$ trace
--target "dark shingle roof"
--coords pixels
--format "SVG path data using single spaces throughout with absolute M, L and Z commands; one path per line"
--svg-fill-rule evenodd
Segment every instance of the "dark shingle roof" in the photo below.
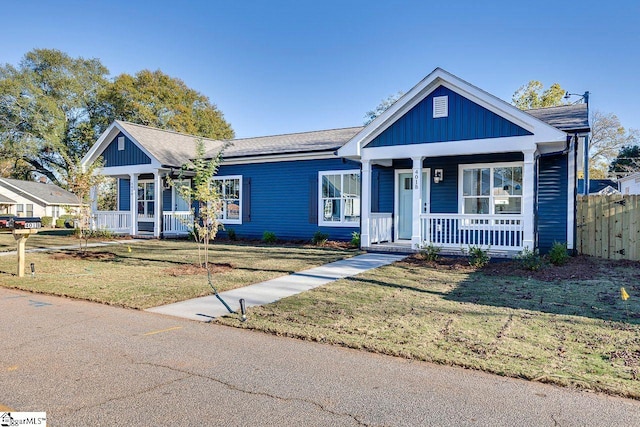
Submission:
M 527 110 L 525 112 L 548 124 L 566 132 L 587 132 L 590 130 L 587 104 L 581 103 L 579 104 L 574 104 Z
M 74 194 L 53 184 L 4 178 L 0 178 L 0 185 L 14 192 L 22 195 L 28 198 L 37 198 L 49 205 L 78 205 L 78 200 Z
M 239 139 L 224 141 L 209 139 L 122 121 L 117 122 L 124 129 L 163 165 L 179 167 L 195 157 L 196 140 L 200 139 L 205 143 L 206 157 L 215 157 L 225 143 L 229 144 L 224 152 L 224 157 L 228 159 L 232 158 L 271 155 L 276 155 L 337 150 L 364 128 L 360 126 L 354 127 Z M 565 132 L 589 131 L 587 104 L 576 104 L 528 110 L 525 112 Z
M 122 121 L 116 122 L 139 143 L 162 164 L 168 166 L 181 166 L 196 157 L 196 143 L 198 137 L 185 134 Z M 223 142 L 205 138 L 199 138 L 204 142 L 206 151 L 212 151 L 223 146 Z
M 250 156 L 269 155 L 321 151 L 333 151 L 338 149 L 348 141 L 360 131 L 363 127 L 346 128 L 279 135 L 250 138 L 238 139 L 230 141 L 231 145 L 225 150 L 224 157 L 228 158 Z

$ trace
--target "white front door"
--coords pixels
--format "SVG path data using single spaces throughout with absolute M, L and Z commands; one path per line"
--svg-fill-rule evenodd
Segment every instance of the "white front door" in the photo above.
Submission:
M 413 197 L 413 179 L 411 171 L 396 171 L 396 199 L 395 203 L 396 207 L 396 240 L 410 240 L 412 236 Z M 422 206 L 421 213 L 429 213 L 429 169 L 423 169 L 422 176 Z

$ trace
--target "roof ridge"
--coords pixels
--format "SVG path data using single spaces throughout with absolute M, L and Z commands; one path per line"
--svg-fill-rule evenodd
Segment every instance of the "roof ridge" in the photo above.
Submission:
M 227 141 L 232 141 L 230 142 L 252 139 L 265 138 L 280 137 L 294 135 L 298 135 L 316 133 L 334 131 L 343 130 L 347 130 L 361 128 L 364 126 L 351 126 L 349 127 L 336 128 L 330 129 L 326 129 L 310 131 L 305 131 L 288 133 L 284 133 L 271 135 L 267 135 L 251 137 L 238 138 L 230 140 L 224 140 Z
M 192 138 L 199 138 L 210 141 L 217 142 L 223 142 L 227 140 L 214 139 L 202 136 L 184 133 L 169 129 L 164 129 L 147 125 L 140 124 L 127 121 L 123 120 L 114 120 L 117 122 L 122 124 L 122 123 L 139 127 L 146 128 L 152 130 L 164 132 Z

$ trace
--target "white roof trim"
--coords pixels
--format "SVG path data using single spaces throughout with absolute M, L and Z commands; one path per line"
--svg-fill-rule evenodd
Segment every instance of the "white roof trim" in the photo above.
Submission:
M 103 152 L 117 135 L 120 131 L 151 159 L 151 166 L 157 168 L 161 166 L 160 162 L 132 136 L 120 125 L 118 121 L 114 121 L 101 135 L 96 142 L 82 159 L 81 164 L 84 166 L 94 162 Z
M 566 141 L 566 133 L 520 110 L 514 106 L 472 85 L 440 68 L 437 68 L 427 76 L 383 113 L 371 122 L 342 147 L 338 151 L 338 155 L 342 157 L 360 157 L 361 149 L 389 127 L 407 112 L 425 98 L 439 86 L 442 85 L 500 116 L 533 133 L 536 144 L 552 142 Z

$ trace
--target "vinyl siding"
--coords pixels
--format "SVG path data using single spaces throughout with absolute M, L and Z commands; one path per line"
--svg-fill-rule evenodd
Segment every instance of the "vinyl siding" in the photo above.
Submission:
M 150 164 L 151 160 L 139 147 L 122 133 L 119 133 L 110 143 L 105 149 L 102 154 L 102 158 L 104 159 L 104 166 L 107 167 L 123 166 L 143 164 Z M 118 150 L 118 138 L 123 136 L 125 137 L 125 145 L 124 150 Z
M 367 145 L 367 147 L 374 147 L 468 140 L 530 135 L 530 132 L 458 94 L 447 88 L 440 86 Z M 448 96 L 448 117 L 433 119 L 433 98 L 438 96 Z
M 567 241 L 567 222 L 568 210 L 567 206 L 568 188 L 568 159 L 566 155 L 555 155 L 557 156 L 542 157 L 539 161 L 538 194 L 537 204 L 538 208 L 537 214 L 538 246 L 541 253 L 547 253 L 555 241 L 563 243 Z
M 360 169 L 359 163 L 337 159 L 298 161 L 241 165 L 221 165 L 217 176 L 234 175 L 242 175 L 243 179 L 251 178 L 251 221 L 236 225 L 232 224 L 225 227 L 234 229 L 239 238 L 261 238 L 264 231 L 273 231 L 279 239 L 290 240 L 310 240 L 317 229 L 329 235 L 329 239 L 338 240 L 350 240 L 352 231 L 359 231 L 359 227 L 319 227 L 317 223 L 310 223 L 309 207 L 310 203 L 310 182 L 320 171 Z

